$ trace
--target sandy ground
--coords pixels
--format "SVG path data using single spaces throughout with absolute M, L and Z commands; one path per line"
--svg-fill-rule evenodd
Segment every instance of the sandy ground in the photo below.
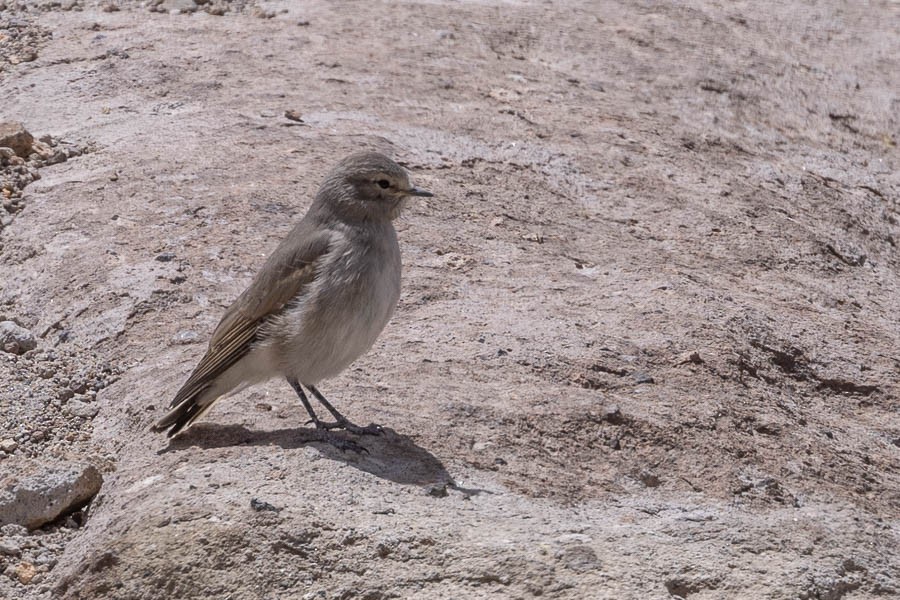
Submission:
M 0 435 L 17 443 L 0 461 L 6 483 L 60 461 L 94 464 L 104 475 L 102 490 L 83 511 L 33 531 L 0 529 L 0 598 L 16 598 L 692 598 L 854 599 L 900 595 L 900 417 L 898 410 L 900 279 L 900 7 L 897 3 L 659 2 L 277 2 L 203 5 L 220 17 L 172 0 L 159 4 L 0 1 L 0 118 L 87 150 L 62 163 L 44 167 L 0 220 L 0 315 L 33 331 L 39 348 L 23 355 L 0 353 Z M 395 316 L 371 353 L 321 390 L 353 420 L 385 424 L 386 436 L 361 439 L 369 454 L 344 453 L 310 441 L 303 411 L 287 384 L 276 380 L 224 401 L 172 445 L 149 429 L 201 355 L 213 326 L 270 251 L 305 210 L 324 172 L 346 154 L 366 147 L 395 156 L 434 197 L 416 202 L 398 224 L 404 261 L 403 295 Z

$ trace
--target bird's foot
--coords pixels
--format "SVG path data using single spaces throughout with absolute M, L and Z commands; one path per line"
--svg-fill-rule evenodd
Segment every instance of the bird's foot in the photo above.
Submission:
M 358 435 L 382 435 L 384 431 L 382 426 L 373 423 L 363 427 L 355 424 L 344 418 L 333 422 L 327 422 L 321 421 L 315 422 L 316 427 L 318 430 L 329 431 L 337 429 L 342 429 L 350 433 Z M 308 421 L 307 424 L 314 422 L 315 421 Z
M 311 441 L 316 441 L 328 444 L 343 452 L 352 451 L 360 454 L 369 452 L 364 446 L 352 440 L 346 439 L 332 433 L 328 429 L 317 428 L 315 438 Z

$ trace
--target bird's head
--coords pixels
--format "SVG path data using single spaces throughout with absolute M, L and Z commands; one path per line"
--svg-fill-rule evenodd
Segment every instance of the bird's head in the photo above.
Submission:
M 320 190 L 317 199 L 344 218 L 357 219 L 394 219 L 399 215 L 408 197 L 413 196 L 431 197 L 430 192 L 417 188 L 410 183 L 408 174 L 403 168 L 385 155 L 375 152 L 361 152 L 349 156 L 342 160 L 326 177 Z

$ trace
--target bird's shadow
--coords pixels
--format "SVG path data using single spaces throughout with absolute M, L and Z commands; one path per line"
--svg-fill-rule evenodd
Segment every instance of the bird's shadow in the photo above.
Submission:
M 393 429 L 385 428 L 382 435 L 353 436 L 342 432 L 334 432 L 335 436 L 342 436 L 363 446 L 368 452 L 343 451 L 319 440 L 314 429 L 297 427 L 266 431 L 251 430 L 239 425 L 220 425 L 212 423 L 202 423 L 195 425 L 180 435 L 170 440 L 168 446 L 157 453 L 162 454 L 184 450 L 191 447 L 218 448 L 247 445 L 252 446 L 278 446 L 284 449 L 294 449 L 313 444 L 327 458 L 339 461 L 383 479 L 398 483 L 458 489 L 452 478 L 440 460 L 406 436 L 396 433 Z

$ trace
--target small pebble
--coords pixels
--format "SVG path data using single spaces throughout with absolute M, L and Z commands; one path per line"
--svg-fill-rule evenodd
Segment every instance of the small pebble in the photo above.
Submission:
M 0 555 L 11 556 L 19 556 L 21 552 L 21 548 L 18 543 L 13 540 L 9 539 L 0 540 Z
M 285 118 L 289 119 L 289 120 L 297 122 L 302 123 L 304 122 L 299 112 L 295 110 L 286 110 L 284 113 Z
M 447 485 L 445 484 L 431 486 L 428 490 L 428 495 L 438 498 L 443 498 L 448 496 Z
M 199 340 L 199 335 L 195 332 L 185 330 L 187 331 L 182 331 L 175 335 L 173 339 L 174 343 L 183 345 L 195 343 Z
M 89 419 L 95 418 L 99 411 L 99 405 L 93 403 L 89 404 L 77 399 L 71 399 L 66 405 L 65 412 L 74 416 Z
M 653 377 L 646 373 L 642 372 L 637 372 L 633 374 L 633 378 L 636 384 L 652 384 L 656 382 Z
M 252 498 L 250 504 L 251 508 L 256 511 L 266 511 L 279 512 L 280 509 L 264 501 L 260 500 L 256 498 Z

